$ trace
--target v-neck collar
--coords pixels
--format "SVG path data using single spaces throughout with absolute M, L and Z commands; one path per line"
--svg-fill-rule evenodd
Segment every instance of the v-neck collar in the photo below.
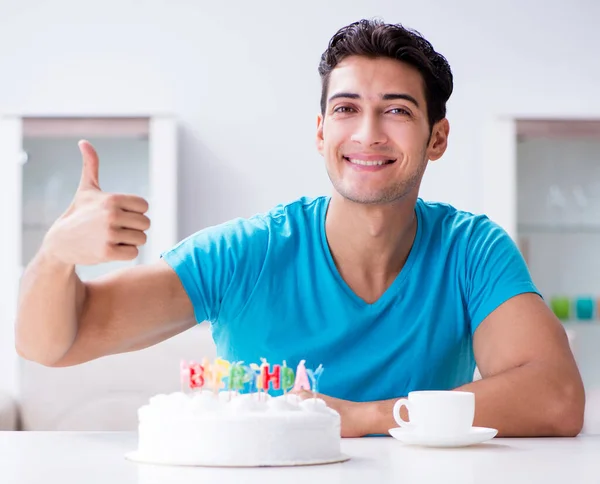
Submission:
M 341 275 L 335 263 L 327 240 L 326 229 L 326 217 L 331 198 L 330 196 L 325 198 L 320 211 L 320 227 L 322 247 L 326 259 L 332 274 L 340 286 L 359 307 L 370 307 L 375 308 L 384 305 L 398 294 L 400 288 L 410 272 L 421 246 L 421 239 L 423 227 L 421 208 L 418 199 L 415 207 L 415 214 L 417 221 L 417 227 L 415 237 L 407 259 L 401 270 L 392 283 L 380 297 L 374 303 L 368 303 L 357 295 L 346 282 Z

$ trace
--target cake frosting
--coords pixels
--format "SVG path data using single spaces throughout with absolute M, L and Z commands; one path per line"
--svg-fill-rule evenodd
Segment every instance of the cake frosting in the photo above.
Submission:
M 192 392 L 180 392 L 156 395 L 138 410 L 138 443 L 137 460 L 159 464 L 217 466 L 279 466 L 316 464 L 345 460 L 340 451 L 341 438 L 340 415 L 318 397 L 302 399 L 293 393 L 274 397 L 265 392 L 242 394 L 231 391 L 215 391 L 201 390 Z

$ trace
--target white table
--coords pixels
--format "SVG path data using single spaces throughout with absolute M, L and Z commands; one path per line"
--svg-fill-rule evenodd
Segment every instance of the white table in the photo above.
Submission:
M 116 484 L 125 483 L 148 484 L 189 484 L 213 483 L 274 484 L 311 483 L 342 484 L 417 483 L 421 484 L 478 483 L 579 484 L 600 482 L 600 436 L 581 436 L 574 439 L 497 439 L 481 445 L 462 449 L 430 449 L 407 446 L 389 437 L 342 440 L 342 450 L 352 458 L 346 463 L 317 466 L 278 468 L 183 468 L 137 464 L 125 459 L 124 454 L 136 448 L 136 434 L 127 432 L 0 432 L 0 484 Z

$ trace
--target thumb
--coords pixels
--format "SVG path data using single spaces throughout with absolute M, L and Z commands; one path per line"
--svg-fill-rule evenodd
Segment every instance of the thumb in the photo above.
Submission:
M 82 155 L 83 163 L 81 178 L 78 190 L 87 189 L 95 189 L 100 190 L 99 181 L 99 158 L 93 146 L 87 140 L 81 140 L 78 145 Z

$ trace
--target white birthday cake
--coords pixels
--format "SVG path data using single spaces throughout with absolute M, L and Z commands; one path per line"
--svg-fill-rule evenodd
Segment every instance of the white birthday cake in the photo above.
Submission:
M 218 359 L 214 365 L 193 363 L 182 365 L 182 375 L 192 390 L 154 396 L 138 410 L 138 450 L 128 456 L 134 461 L 157 464 L 201 466 L 283 466 L 331 463 L 346 460 L 340 450 L 340 415 L 317 396 L 302 399 L 294 393 L 273 397 L 267 393 L 270 383 L 276 389 L 305 389 L 309 384 L 307 374 L 313 382 L 310 390 L 315 391 L 315 372 L 305 370 L 303 361 L 298 367 L 298 375 L 294 378 L 289 368 L 275 365 L 272 372 L 264 361 L 262 366 L 244 367 Z M 245 383 L 251 383 L 254 391 L 245 394 L 238 392 Z M 222 382 L 224 374 L 229 378 L 226 386 Z M 211 381 L 212 390 L 207 389 Z

